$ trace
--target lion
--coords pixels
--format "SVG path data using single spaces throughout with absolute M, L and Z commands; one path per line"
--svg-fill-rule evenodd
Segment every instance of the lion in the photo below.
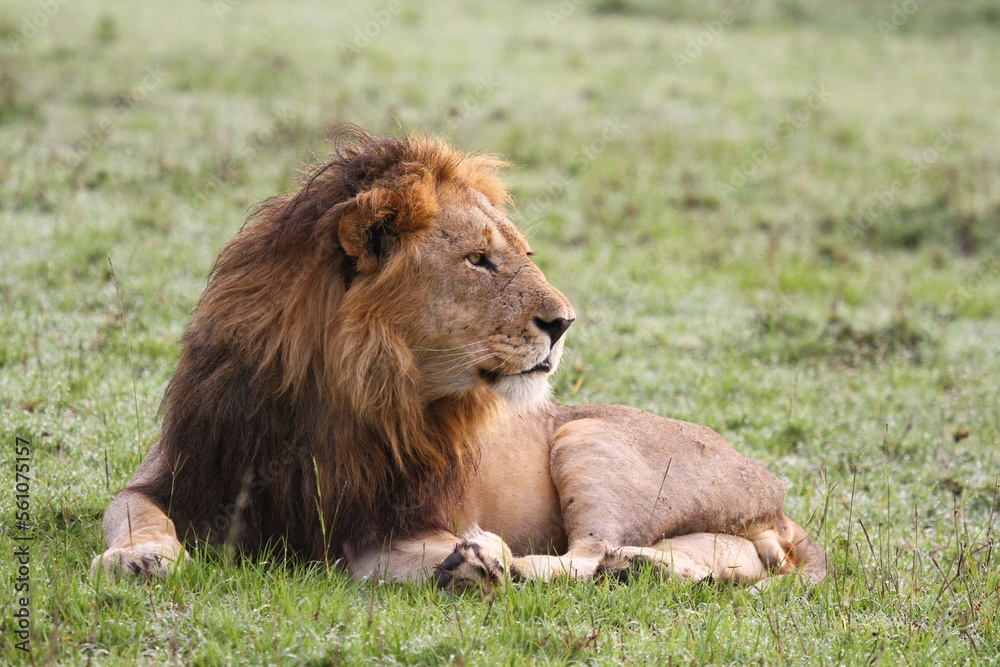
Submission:
M 280 553 L 341 568 L 356 580 L 428 581 L 447 589 L 492 591 L 514 580 L 624 576 L 640 563 L 689 582 L 711 578 L 760 585 L 791 574 L 816 583 L 826 576 L 826 554 L 782 508 L 785 493 L 778 478 L 706 427 L 615 405 L 564 406 L 549 400 L 549 377 L 558 367 L 567 331 L 576 318 L 573 307 L 532 262 L 529 242 L 506 213 L 512 203 L 499 174 L 508 164 L 493 156 L 461 153 L 435 138 L 408 133 L 401 139 L 375 137 L 349 126 L 336 137 L 332 157 L 309 175 L 298 192 L 264 201 L 220 254 L 183 338 L 179 363 L 162 399 L 162 433 L 102 520 L 107 550 L 93 560 L 94 570 L 151 577 L 167 576 L 198 544 L 226 545 L 243 554 Z

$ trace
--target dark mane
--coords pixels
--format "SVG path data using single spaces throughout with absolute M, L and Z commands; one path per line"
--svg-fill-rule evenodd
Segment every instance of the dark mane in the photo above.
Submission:
M 290 550 L 310 559 L 338 558 L 342 544 L 365 545 L 447 526 L 446 508 L 457 499 L 478 447 L 478 435 L 494 411 L 496 398 L 484 389 L 427 405 L 420 404 L 412 355 L 379 317 L 406 293 L 390 274 L 355 287 L 358 274 L 376 271 L 374 261 L 405 246 L 400 237 L 432 228 L 437 207 L 436 184 L 457 179 L 481 190 L 499 206 L 506 204 L 507 193 L 493 172 L 503 164 L 487 156 L 464 156 L 427 137 L 377 138 L 351 126 L 338 135 L 330 160 L 313 171 L 297 193 L 266 200 L 254 211 L 239 234 L 222 250 L 185 335 L 178 367 L 163 396 L 160 448 L 167 470 L 141 487 L 175 522 L 180 536 L 252 550 L 282 539 Z M 357 241 L 368 249 L 362 256 L 347 256 L 340 224 L 350 214 L 371 222 Z

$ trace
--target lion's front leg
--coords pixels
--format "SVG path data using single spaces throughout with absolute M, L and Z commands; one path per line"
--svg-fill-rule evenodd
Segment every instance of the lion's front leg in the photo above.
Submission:
M 432 580 L 439 586 L 448 590 L 461 591 L 473 588 L 491 592 L 504 586 L 510 574 L 510 566 L 513 560 L 511 551 L 499 536 L 473 526 L 460 537 L 446 531 L 397 541 L 385 547 L 356 552 L 349 547 L 345 547 L 350 575 L 358 579 L 376 578 L 400 582 L 418 582 Z
M 105 515 L 103 522 L 103 530 L 108 548 L 103 554 L 94 558 L 91 567 L 92 576 L 102 570 L 110 576 L 133 575 L 146 579 L 166 577 L 186 555 L 177 535 L 174 524 L 159 507 L 143 494 L 127 489 L 115 498 Z
M 595 575 L 606 559 L 607 553 L 602 544 L 583 540 L 571 545 L 568 551 L 560 556 L 544 555 L 528 555 L 515 558 L 512 564 L 512 573 L 516 578 L 528 580 L 534 579 L 547 582 L 555 578 L 587 579 Z
M 111 576 L 134 575 L 143 578 L 162 578 L 168 575 L 186 555 L 177 535 L 174 523 L 166 514 L 163 509 L 145 494 L 133 487 L 151 481 L 166 472 L 158 442 L 146 456 L 127 487 L 115 497 L 105 514 L 102 525 L 107 550 L 92 560 L 91 573 L 95 575 L 102 570 Z

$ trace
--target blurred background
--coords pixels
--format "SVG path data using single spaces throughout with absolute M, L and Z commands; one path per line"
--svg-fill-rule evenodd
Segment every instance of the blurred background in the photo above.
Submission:
M 620 402 L 709 425 L 782 474 L 789 488 L 790 511 L 820 537 L 845 575 L 869 571 L 856 518 L 878 528 L 887 554 L 986 544 L 996 503 L 1000 402 L 1000 3 L 980 1 L 728 1 L 574 0 L 477 2 L 269 3 L 253 0 L 105 2 L 6 0 L 0 8 L 0 383 L 3 437 L 27 432 L 47 473 L 39 492 L 54 525 L 79 527 L 73 549 L 97 551 L 96 519 L 157 435 L 156 406 L 177 357 L 177 344 L 217 252 L 259 200 L 294 188 L 303 166 L 324 159 L 332 126 L 351 121 L 379 135 L 426 130 L 470 151 L 496 152 L 517 164 L 508 174 L 517 208 L 512 216 L 527 230 L 546 276 L 573 300 L 579 314 L 554 391 L 563 402 Z M 891 506 L 904 507 L 906 518 L 893 520 Z

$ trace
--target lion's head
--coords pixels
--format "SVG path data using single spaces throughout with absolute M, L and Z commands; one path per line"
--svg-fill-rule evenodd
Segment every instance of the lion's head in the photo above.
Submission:
M 567 299 L 548 283 L 529 257 L 532 253 L 522 232 L 505 216 L 506 193 L 490 172 L 499 163 L 484 157 L 462 157 L 436 142 L 412 137 L 398 144 L 402 160 L 347 204 L 339 220 L 338 237 L 347 261 L 355 272 L 340 308 L 339 354 L 330 356 L 330 374 L 355 384 L 363 377 L 370 383 L 368 390 L 354 396 L 356 411 L 364 412 L 387 399 L 383 387 L 407 376 L 405 391 L 425 406 L 441 399 L 461 398 L 472 393 L 492 393 L 520 409 L 531 409 L 546 398 L 548 375 L 556 368 L 563 348 L 562 335 L 575 316 Z
M 560 361 L 564 332 L 574 318 L 572 307 L 531 262 L 528 241 L 504 213 L 509 198 L 495 171 L 505 164 L 489 156 L 459 154 L 440 142 L 420 136 L 380 140 L 354 128 L 340 135 L 330 161 L 312 173 L 298 193 L 266 201 L 222 253 L 185 337 L 179 368 L 165 395 L 163 443 L 174 470 L 210 457 L 223 476 L 181 474 L 159 496 L 179 508 L 206 502 L 236 508 L 237 519 L 220 526 L 190 526 L 201 538 L 250 544 L 283 534 L 295 548 L 312 554 L 347 536 L 376 540 L 441 524 L 440 507 L 459 490 L 490 418 L 505 404 L 522 411 L 537 409 L 547 398 L 547 378 Z

